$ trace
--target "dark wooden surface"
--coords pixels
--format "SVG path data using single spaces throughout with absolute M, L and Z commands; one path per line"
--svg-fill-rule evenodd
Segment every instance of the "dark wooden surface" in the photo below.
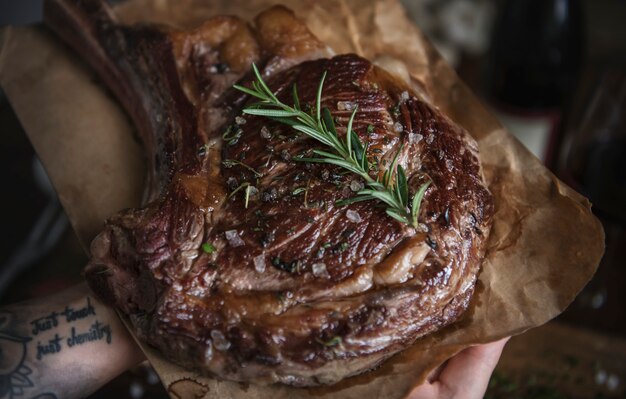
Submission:
M 491 381 L 486 398 L 547 398 L 581 398 L 626 398 L 626 339 L 619 337 L 600 333 L 580 327 L 575 327 L 559 322 L 551 322 L 541 327 L 536 328 L 511 339 L 507 345 Z

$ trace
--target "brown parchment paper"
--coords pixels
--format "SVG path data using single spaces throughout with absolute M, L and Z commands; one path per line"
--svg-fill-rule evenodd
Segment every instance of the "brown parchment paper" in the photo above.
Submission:
M 516 334 L 544 323 L 558 315 L 572 300 L 593 275 L 604 250 L 603 230 L 599 222 L 591 213 L 589 202 L 557 179 L 489 114 L 409 20 L 398 0 L 361 1 L 357 0 L 308 2 L 295 0 L 280 0 L 305 20 L 312 31 L 338 53 L 354 52 L 373 60 L 380 59 L 400 66 L 418 92 L 470 132 L 478 141 L 485 174 L 496 203 L 495 221 L 472 307 L 459 322 L 422 339 L 375 370 L 328 387 L 301 389 L 282 386 L 259 386 L 222 381 L 200 376 L 170 363 L 150 348 L 142 347 L 173 398 L 373 398 L 399 398 L 404 396 L 432 370 L 462 348 Z M 121 209 L 139 205 L 143 185 L 144 167 L 141 147 L 133 135 L 133 127 L 124 113 L 86 65 L 44 27 L 5 28 L 1 36 L 0 81 L 48 173 L 77 233 L 85 247 L 100 230 L 106 218 Z M 269 0 L 130 0 L 117 7 L 117 13 L 124 22 L 158 22 L 183 27 L 195 26 L 212 15 L 233 14 L 250 19 L 261 10 L 277 2 Z

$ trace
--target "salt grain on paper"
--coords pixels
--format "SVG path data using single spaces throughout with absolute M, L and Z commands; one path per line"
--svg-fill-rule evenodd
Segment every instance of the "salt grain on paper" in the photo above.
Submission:
M 225 232 L 225 236 L 230 246 L 235 247 L 243 246 L 244 242 L 241 238 L 236 230 L 230 230 Z

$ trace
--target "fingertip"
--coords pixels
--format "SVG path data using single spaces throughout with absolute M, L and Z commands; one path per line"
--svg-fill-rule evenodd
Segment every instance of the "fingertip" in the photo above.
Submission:
M 510 337 L 506 337 L 497 341 L 485 344 L 470 347 L 465 349 L 448 361 L 446 366 L 442 371 L 439 377 L 439 382 L 444 389 L 451 393 L 451 397 L 457 397 L 453 394 L 462 394 L 464 398 L 482 398 L 486 390 L 490 377 L 498 362 L 504 347 L 508 341 Z

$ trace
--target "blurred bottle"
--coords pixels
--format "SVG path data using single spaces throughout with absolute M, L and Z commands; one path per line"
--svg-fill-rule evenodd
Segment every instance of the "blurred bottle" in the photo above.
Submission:
M 626 257 L 626 66 L 621 65 L 604 69 L 591 80 L 588 89 L 581 92 L 566 126 L 563 150 L 558 170 L 559 176 L 575 189 L 588 197 L 593 204 L 593 211 L 603 224 L 606 237 L 606 250 L 597 273 L 562 318 L 569 321 L 585 324 L 591 327 L 626 334 Z
M 505 126 L 549 166 L 553 166 L 559 138 L 559 125 L 563 109 L 575 86 L 583 58 L 583 23 L 580 0 L 507 0 L 502 5 L 493 34 L 492 44 L 488 59 L 488 74 L 486 78 L 486 88 L 489 98 Z
M 565 156 L 562 172 L 570 183 L 593 202 L 596 212 L 604 218 L 612 219 L 626 225 L 626 73 L 621 69 L 606 70 L 597 81 L 587 103 L 583 108 L 583 114 L 579 122 L 568 130 L 564 150 Z

